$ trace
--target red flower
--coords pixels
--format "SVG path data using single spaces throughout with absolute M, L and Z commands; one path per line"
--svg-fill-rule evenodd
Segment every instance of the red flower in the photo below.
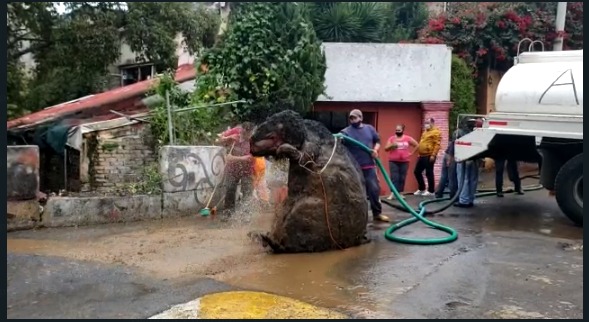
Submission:
M 443 19 L 434 19 L 429 21 L 429 28 L 433 31 L 440 31 L 444 29 L 445 25 L 446 24 L 442 21 L 441 20 Z
M 512 22 L 517 22 L 521 19 L 520 18 L 515 12 L 510 10 L 511 11 L 506 12 L 504 16 L 509 20 L 514 21 Z
M 501 21 L 498 21 L 496 24 L 496 26 L 500 28 L 501 29 L 505 29 L 506 27 L 506 26 L 505 22 Z
M 506 56 L 502 54 L 501 54 L 497 56 L 496 57 L 497 61 L 504 61 L 506 60 Z
M 457 25 L 460 24 L 460 19 L 457 17 L 456 17 L 452 19 L 452 23 Z
M 487 54 L 488 50 L 485 48 L 479 48 L 481 49 L 477 50 L 477 52 L 476 52 L 478 56 L 483 56 Z
M 483 25 L 486 21 L 487 18 L 486 17 L 483 13 L 478 13 L 476 16 L 476 23 L 477 27 L 479 27 Z
M 430 44 L 443 44 L 444 42 L 443 40 L 433 37 L 428 37 L 423 40 L 423 43 Z

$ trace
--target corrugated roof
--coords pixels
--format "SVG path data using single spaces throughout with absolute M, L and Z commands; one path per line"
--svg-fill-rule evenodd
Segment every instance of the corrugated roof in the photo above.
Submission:
M 155 80 L 151 79 L 97 94 L 87 96 L 71 101 L 48 107 L 44 109 L 7 122 L 7 129 L 14 129 L 25 128 L 45 123 L 68 115 L 118 102 L 127 99 L 140 96 L 148 92 Z M 196 78 L 196 70 L 192 64 L 186 64 L 178 67 L 175 77 L 177 82 L 183 82 Z M 119 116 L 112 115 L 116 118 Z

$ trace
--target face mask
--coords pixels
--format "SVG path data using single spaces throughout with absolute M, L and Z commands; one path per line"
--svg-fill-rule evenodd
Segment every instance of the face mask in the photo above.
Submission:
M 361 123 L 362 122 L 354 122 L 356 123 L 351 123 L 351 126 L 355 128 L 359 128 Z
M 428 130 L 432 127 L 431 126 L 430 124 L 426 124 L 425 126 L 424 124 L 424 128 L 427 130 Z
M 396 135 L 399 137 L 401 137 L 403 134 L 402 130 L 401 132 L 396 132 Z

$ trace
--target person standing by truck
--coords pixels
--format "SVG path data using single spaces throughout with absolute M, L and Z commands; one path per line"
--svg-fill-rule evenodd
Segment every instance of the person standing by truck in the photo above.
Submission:
M 444 192 L 447 186 L 451 195 L 448 197 L 452 198 L 457 193 L 458 185 L 456 173 L 456 163 L 454 159 L 454 144 L 456 133 L 454 133 L 449 141 L 448 146 L 444 154 L 441 177 L 437 188 L 435 193 L 435 197 L 439 199 L 444 197 Z
M 495 158 L 495 170 L 496 178 L 495 176 L 496 189 L 497 197 L 503 197 L 503 185 L 504 173 L 506 167 L 509 180 L 514 183 L 514 189 L 517 195 L 524 195 L 520 179 L 517 162 L 515 160 L 508 158 L 507 159 L 501 158 Z
M 458 183 L 458 191 L 460 191 L 458 201 L 454 205 L 455 207 L 464 208 L 470 208 L 474 206 L 474 199 L 475 199 L 478 182 L 480 161 L 477 159 L 457 163 L 456 171 Z M 472 119 L 467 120 L 465 127 L 457 130 L 456 135 L 456 140 L 463 136 L 472 132 L 476 124 L 476 120 L 471 118 Z
M 387 141 L 385 149 L 388 153 L 390 176 L 394 186 L 401 195 L 404 191 L 405 181 L 408 169 L 410 156 L 416 151 L 418 144 L 411 136 L 404 134 L 405 126 L 403 123 L 396 126 L 395 135 L 390 137 Z M 387 199 L 392 200 L 394 196 L 392 193 Z
M 441 132 L 435 126 L 435 122 L 433 118 L 431 118 L 424 123 L 424 130 L 418 145 L 417 151 L 419 155 L 414 171 L 414 174 L 418 184 L 418 190 L 413 194 L 419 196 L 428 196 L 433 195 L 435 191 L 434 166 L 436 158 L 441 146 Z M 423 178 L 423 174 L 424 170 L 427 180 L 427 191 L 425 182 Z

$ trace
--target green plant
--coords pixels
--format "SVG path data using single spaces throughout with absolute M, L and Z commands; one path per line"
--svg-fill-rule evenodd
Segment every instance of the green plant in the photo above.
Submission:
M 156 161 L 143 168 L 141 172 L 140 179 L 138 182 L 128 184 L 123 187 L 120 192 L 122 194 L 145 194 L 149 195 L 154 194 L 158 194 L 162 192 L 162 188 L 163 178 L 159 170 L 159 165 Z
M 451 100 L 454 104 L 454 105 L 450 112 L 449 124 L 450 134 L 455 132 L 457 119 L 459 114 L 474 114 L 476 111 L 476 91 L 475 82 L 472 74 L 472 70 L 464 60 L 455 55 L 452 56 L 451 71 Z
M 506 70 L 512 66 L 513 59 L 517 54 L 519 40 L 526 38 L 543 41 L 546 50 L 551 50 L 552 44 L 557 35 L 555 28 L 556 3 L 529 3 L 519 2 L 499 3 L 485 2 L 479 3 L 452 3 L 452 10 L 447 14 L 443 14 L 430 20 L 428 26 L 421 31 L 420 41 L 424 43 L 445 43 L 452 47 L 455 54 L 464 59 L 472 66 L 475 72 L 482 67 L 490 67 L 497 70 Z M 583 49 L 583 4 L 579 2 L 569 2 L 567 9 L 567 16 L 564 37 L 564 49 Z M 522 46 L 522 51 L 527 51 L 528 43 Z
M 105 151 L 109 152 L 114 150 L 118 148 L 119 146 L 119 144 L 115 142 L 108 142 L 101 145 L 102 150 Z
M 188 145 L 211 144 L 215 139 L 218 132 L 231 121 L 232 116 L 229 112 L 227 107 L 216 107 L 211 105 L 219 101 L 218 98 L 200 100 L 199 97 L 207 95 L 202 95 L 203 88 L 210 88 L 209 77 L 199 77 L 197 81 L 197 93 L 193 94 L 185 92 L 178 88 L 176 83 L 171 73 L 164 73 L 157 81 L 155 86 L 151 92 L 163 97 L 163 102 L 158 104 L 151 109 L 150 126 L 151 133 L 154 138 L 156 151 L 160 147 L 164 145 L 170 144 L 168 116 L 167 106 L 165 100 L 167 91 L 169 94 L 169 99 L 172 112 L 172 121 L 174 140 L 174 145 Z M 177 112 L 175 110 L 188 108 L 199 107 L 196 109 Z
M 392 3 L 378 2 L 312 2 L 307 4 L 310 9 L 313 25 L 318 37 L 324 42 L 370 42 L 374 43 L 387 42 L 397 42 L 401 40 L 417 39 L 417 32 L 427 24 L 428 11 L 424 3 L 416 2 L 396 2 Z
M 234 10 L 228 30 L 216 48 L 205 51 L 200 62 L 199 79 L 193 101 L 201 103 L 218 102 L 238 99 L 246 101 L 242 104 L 235 104 L 230 107 L 233 114 L 240 120 L 259 121 L 285 107 L 291 108 L 300 112 L 306 112 L 319 95 L 324 91 L 324 74 L 326 69 L 325 58 L 311 24 L 306 6 L 295 3 L 242 3 Z

